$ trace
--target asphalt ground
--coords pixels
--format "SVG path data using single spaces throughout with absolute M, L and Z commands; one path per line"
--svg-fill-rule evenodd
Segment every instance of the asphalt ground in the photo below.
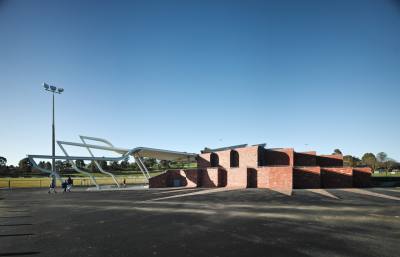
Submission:
M 320 190 L 294 190 L 290 195 L 263 189 L 172 189 L 88 192 L 74 187 L 73 192 L 48 195 L 47 190 L 37 189 L 0 190 L 0 256 L 147 256 L 291 256 L 374 256 L 400 256 L 400 188 L 342 189 Z

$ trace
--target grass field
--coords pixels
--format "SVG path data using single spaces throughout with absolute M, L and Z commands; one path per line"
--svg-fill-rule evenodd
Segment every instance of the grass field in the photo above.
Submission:
M 381 172 L 383 173 L 373 173 L 372 176 L 375 177 L 400 177 L 400 172 L 396 172 L 392 173 L 390 172 L 386 174 L 387 173 Z
M 48 177 L 26 178 L 22 177 L 20 178 L 0 178 L 0 188 L 45 188 L 49 187 L 50 182 L 50 178 Z M 116 176 L 118 182 L 121 184 L 125 178 L 127 184 L 142 184 L 147 182 L 142 174 L 131 174 L 133 175 Z M 79 177 L 71 176 L 74 181 L 74 186 L 95 186 L 89 177 Z M 96 181 L 99 185 L 107 185 L 114 184 L 112 177 L 107 177 L 103 174 L 99 173 L 100 174 L 94 174 Z M 162 172 L 149 173 L 152 177 L 157 175 Z M 57 182 L 57 186 L 59 187 L 62 185 L 58 179 Z M 64 176 L 61 177 L 65 180 L 67 178 Z

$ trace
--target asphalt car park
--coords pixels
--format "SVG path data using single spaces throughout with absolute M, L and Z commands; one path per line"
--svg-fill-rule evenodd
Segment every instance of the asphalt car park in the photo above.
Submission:
M 71 193 L 47 194 L 47 190 L 34 189 L 0 190 L 0 256 L 200 256 L 398 256 L 400 241 L 400 188 L 338 189 L 294 190 L 289 193 L 260 189 L 217 188 L 213 189 L 187 188 L 126 190 L 112 191 L 87 191 L 83 188 L 74 188 Z

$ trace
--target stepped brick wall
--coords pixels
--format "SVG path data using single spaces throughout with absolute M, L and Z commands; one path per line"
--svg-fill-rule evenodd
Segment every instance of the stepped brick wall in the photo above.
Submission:
M 353 168 L 353 186 L 356 187 L 370 187 L 371 185 L 371 181 L 372 169 L 368 167 L 364 167 L 360 168 L 356 167 L 358 168 Z
M 227 169 L 226 180 L 226 186 L 229 187 L 235 187 L 246 188 L 247 186 L 247 168 L 245 167 L 238 167 L 236 168 L 231 168 Z
M 317 156 L 317 166 L 326 167 L 342 167 L 343 165 L 343 156 L 339 154 L 334 154 L 332 155 L 323 155 Z
M 243 188 L 247 187 L 286 190 L 293 188 L 335 188 L 358 187 L 367 187 L 371 185 L 371 168 L 359 168 L 343 167 L 343 155 L 316 155 L 316 152 L 295 152 L 293 148 L 287 148 L 267 149 L 258 145 L 252 146 L 200 154 L 197 157 L 198 169 L 176 170 L 170 170 L 149 180 L 149 187 L 171 187 L 175 186 L 190 187 L 238 187 Z
M 199 154 L 197 157 L 197 168 L 204 169 L 202 168 L 207 168 L 211 166 L 210 163 L 210 157 L 211 153 L 202 153 L 204 154 Z
M 216 187 L 220 185 L 222 183 L 219 183 L 219 178 L 221 177 L 220 173 L 221 175 L 222 170 L 218 168 L 208 168 L 206 169 L 202 169 L 201 173 L 200 186 L 203 187 Z
M 292 148 L 283 148 L 281 149 L 267 149 L 265 150 L 264 161 L 264 165 L 262 166 L 276 166 L 280 165 L 285 166 L 293 166 L 294 164 L 294 149 Z
M 301 167 L 296 166 L 293 170 L 293 188 L 297 189 L 314 188 L 320 188 L 321 186 L 321 169 L 319 166 L 315 166 Z
M 321 167 L 321 187 L 326 188 L 349 188 L 353 186 L 353 169 L 350 167 Z
M 252 185 L 257 185 L 254 187 L 261 188 L 266 188 L 274 190 L 292 190 L 292 186 L 293 166 L 276 166 L 274 167 L 262 167 L 252 168 L 249 172 L 253 175 L 250 178 Z
M 317 159 L 316 152 L 295 152 L 294 155 L 294 166 L 317 166 Z

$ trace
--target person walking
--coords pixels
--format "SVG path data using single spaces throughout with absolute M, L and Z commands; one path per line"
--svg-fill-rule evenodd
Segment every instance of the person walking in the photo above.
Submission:
M 67 184 L 67 191 L 70 192 L 71 192 L 71 189 L 73 185 L 73 180 L 70 175 L 69 177 L 68 175 Z
M 51 180 L 49 188 L 48 194 L 51 194 L 53 192 L 56 194 L 57 193 L 56 188 L 56 179 L 54 175 L 51 175 Z

